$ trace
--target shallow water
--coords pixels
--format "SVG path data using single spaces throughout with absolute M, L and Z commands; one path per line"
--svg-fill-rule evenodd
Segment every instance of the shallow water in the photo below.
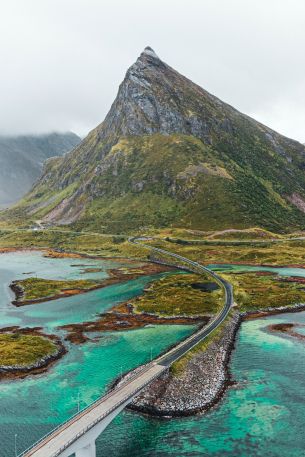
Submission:
M 305 437 L 303 430 L 305 423 L 305 343 L 267 333 L 266 326 L 272 323 L 287 322 L 305 323 L 305 313 L 282 314 L 277 318 L 272 317 L 243 323 L 237 338 L 236 349 L 232 355 L 231 372 L 238 385 L 229 389 L 220 404 L 204 416 L 173 420 L 153 420 L 128 412 L 123 412 L 98 439 L 98 457 L 109 454 L 114 457 L 149 456 L 188 456 L 246 457 L 250 456 L 289 457 L 304 457 Z
M 277 267 L 252 266 L 248 265 L 242 265 L 216 264 L 212 264 L 208 267 L 215 271 L 221 271 L 226 272 L 224 271 L 237 272 L 250 272 L 263 271 L 275 273 L 281 276 L 294 276 L 305 277 L 305 269 L 301 268 Z
M 180 339 L 185 338 L 194 330 L 193 326 L 164 325 L 148 327 L 132 331 L 114 332 L 103 332 L 97 342 L 91 342 L 81 345 L 69 345 L 67 354 L 50 369 L 48 373 L 19 380 L 0 383 L 0 457 L 13 456 L 14 434 L 17 433 L 18 450 L 21 451 L 59 423 L 76 413 L 78 408 L 78 396 L 80 401 L 80 407 L 84 407 L 100 396 L 106 389 L 110 382 L 120 374 L 150 360 L 151 354 L 155 356 Z M 75 262 L 75 259 L 46 259 L 39 253 L 27 252 L 0 255 L 0 272 L 2 291 L 0 295 L 0 328 L 10 325 L 31 326 L 42 326 L 45 331 L 65 336 L 57 327 L 67 323 L 94 320 L 98 313 L 105 311 L 115 304 L 129 299 L 141 293 L 148 283 L 162 275 L 148 276 L 96 290 L 83 294 L 38 304 L 16 308 L 9 303 L 12 297 L 7 285 L 14 279 L 35 276 L 56 279 L 86 277 L 91 277 L 91 274 L 81 274 L 82 267 L 70 266 L 76 264 L 93 263 L 91 259 L 87 262 Z M 104 270 L 98 274 L 101 279 L 107 277 L 107 269 L 125 265 L 107 260 L 94 262 Z
M 173 420 L 155 420 L 124 410 L 97 440 L 97 456 L 123 457 L 148 456 L 152 457 L 181 456 L 185 457 L 206 455 L 227 457 L 276 456 L 300 457 L 304 455 L 305 437 L 303 430 L 305 423 L 305 347 L 303 342 L 268 332 L 265 327 L 271 323 L 290 322 L 305 324 L 305 312 L 275 316 L 244 322 L 237 336 L 236 349 L 232 355 L 231 372 L 238 384 L 229 390 L 220 404 L 204 416 Z M 149 360 L 151 347 L 154 355 L 192 331 L 191 326 L 155 326 L 134 331 L 104 333 L 97 343 L 89 343 L 79 346 L 71 345 L 69 353 L 46 374 L 12 382 L 1 382 L 0 387 L 0 457 L 14 456 L 14 434 L 18 433 L 17 442 L 19 452 L 51 428 L 77 411 L 79 394 L 81 406 L 85 406 L 99 396 L 110 382 L 120 373 Z M 80 295 L 17 309 L 10 306 L 7 286 L 12 279 L 26 276 L 21 273 L 35 270 L 39 276 L 58 278 L 79 277 L 80 271 L 75 267 L 70 267 L 77 259 L 43 259 L 39 253 L 14 254 L 0 256 L 0 274 L 3 290 L 0 294 L 0 325 L 41 325 L 47 330 L 57 331 L 56 326 L 65 323 L 94 319 L 96 314 L 118 302 L 131 298 L 139 293 L 151 278 L 147 277 Z M 278 269 L 279 274 L 305 276 L 305 269 Z M 113 262 L 106 260 L 100 277 L 106 277 L 108 268 L 114 268 Z

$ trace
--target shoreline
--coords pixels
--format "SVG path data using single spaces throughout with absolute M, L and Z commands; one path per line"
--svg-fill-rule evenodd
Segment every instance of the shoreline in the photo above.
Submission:
M 11 304 L 18 307 L 36 304 L 50 301 L 68 297 L 75 295 L 83 294 L 117 284 L 136 279 L 143 276 L 147 276 L 165 272 L 174 271 L 173 267 L 146 262 L 145 264 L 139 267 L 133 267 L 138 272 L 132 272 L 133 268 L 123 273 L 119 268 L 109 269 L 107 272 L 109 277 L 101 280 L 101 282 L 87 289 L 83 289 L 79 288 L 62 290 L 62 292 L 57 294 L 35 299 L 24 299 L 24 289 L 18 284 L 21 280 L 12 281 L 9 286 L 15 295 L 15 299 L 11 301 Z
M 40 252 L 44 254 L 43 256 L 47 258 L 64 258 L 79 259 L 104 260 L 110 260 L 114 259 L 117 261 L 123 261 L 130 264 L 137 263 L 153 263 L 148 259 L 136 258 L 131 258 L 123 257 L 122 255 L 118 256 L 113 255 L 109 256 L 101 255 L 92 255 L 84 252 L 74 251 L 64 251 L 51 248 L 46 246 L 42 247 L 32 247 L 0 247 L 0 255 L 2 254 L 18 252 Z
M 21 333 L 19 334 L 38 336 L 50 340 L 56 345 L 57 351 L 44 357 L 43 357 L 36 362 L 25 366 L 20 365 L 12 366 L 0 366 L 0 382 L 8 380 L 24 379 L 26 377 L 32 375 L 36 375 L 44 373 L 67 353 L 67 350 L 60 338 L 55 335 L 46 334 L 42 332 L 40 327 L 30 328 L 26 327 L 21 329 L 17 326 L 1 328 L 0 332 L 1 334 L 10 333 Z
M 75 344 L 82 344 L 92 339 L 88 335 L 93 332 L 114 332 L 134 330 L 145 327 L 148 325 L 192 325 L 200 327 L 207 324 L 209 320 L 208 316 L 192 317 L 183 316 L 167 317 L 162 317 L 147 313 L 134 313 L 132 309 L 127 309 L 128 304 L 121 305 L 115 306 L 107 312 L 100 314 L 97 320 L 93 321 L 87 321 L 80 323 L 72 324 L 68 324 L 58 327 L 66 332 L 65 340 Z M 122 309 L 123 305 L 126 307 L 126 312 L 121 312 L 117 309 Z
M 218 354 L 222 351 L 221 358 L 208 365 L 213 377 L 213 386 L 209 394 L 197 401 L 197 406 L 192 400 L 188 406 L 178 406 L 181 395 L 176 391 L 176 397 L 172 395 L 172 404 L 168 407 L 166 394 L 174 379 L 179 379 L 179 376 L 173 376 L 169 369 L 158 379 L 137 396 L 132 404 L 128 405 L 129 409 L 154 417 L 183 417 L 205 413 L 220 402 L 229 387 L 235 384 L 230 371 L 230 361 L 236 342 L 236 336 L 243 321 L 258 318 L 285 313 L 305 311 L 305 304 L 300 303 L 292 306 L 278 307 L 242 312 L 236 312 L 226 322 L 224 334 L 219 342 L 212 342 L 206 350 L 195 354 L 186 364 L 191 364 L 193 360 L 203 359 L 210 356 L 210 345 L 216 355 L 215 346 L 217 346 Z M 27 371 L 17 378 L 45 371 L 53 361 L 51 360 L 38 367 L 27 367 L 21 371 Z M 54 252 L 49 249 L 17 249 L 8 248 L 4 250 L 0 248 L 0 253 L 4 252 L 29 251 Z M 131 275 L 120 272 L 120 278 L 108 278 L 112 283 L 132 279 Z M 102 259 L 102 257 L 94 257 L 84 254 L 76 254 L 74 258 L 91 258 Z M 72 257 L 74 254 L 61 252 L 55 257 Z M 161 266 L 148 260 L 145 266 L 148 270 L 153 266 Z M 85 328 L 73 328 L 76 341 L 80 337 L 77 333 Z M 189 385 L 190 397 L 183 400 L 187 401 L 197 394 Z M 158 399 L 163 401 L 162 405 L 156 405 L 155 390 L 158 394 Z M 34 302 L 54 300 L 59 297 L 40 299 Z M 254 265 L 251 263 L 237 262 L 233 265 Z M 199 378 L 205 382 L 206 379 L 199 370 Z M 260 264 L 255 266 L 285 267 L 286 266 L 264 265 Z M 140 367 L 124 375 L 123 380 Z M 112 386 L 119 384 L 121 380 L 113 380 Z M 105 287 L 110 284 L 103 283 L 95 288 Z M 187 366 L 183 373 L 189 374 L 191 371 Z M 302 267 L 302 265 L 289 265 L 289 267 Z M 140 274 L 135 274 L 136 278 L 148 272 Z M 231 328 L 227 336 L 227 327 Z M 131 264 L 137 260 L 130 260 Z M 86 325 L 93 324 L 87 321 Z M 56 357 L 53 363 L 60 358 Z M 78 293 L 86 293 L 86 290 Z M 223 263 L 218 265 L 228 265 Z M 120 318 L 124 316 L 116 315 Z
M 224 329 L 226 334 L 227 328 L 231 324 L 230 334 L 227 339 L 227 343 L 225 347 L 223 345 L 223 340 L 227 335 L 222 336 L 220 340 L 211 344 L 205 351 L 198 352 L 186 363 L 192 367 L 186 367 L 180 380 L 179 386 L 179 376 L 175 377 L 170 371 L 170 368 L 159 378 L 142 391 L 127 408 L 130 410 L 152 417 L 161 418 L 181 418 L 205 413 L 217 405 L 223 398 L 229 388 L 233 387 L 236 383 L 233 378 L 230 369 L 231 358 L 236 345 L 236 337 L 242 323 L 247 320 L 260 318 L 279 314 L 305 311 L 305 303 L 290 306 L 274 308 L 268 308 L 265 310 L 261 310 L 245 312 L 236 312 L 226 324 Z M 197 375 L 203 376 L 207 360 L 214 359 L 208 368 L 213 370 L 211 377 L 214 383 L 214 389 L 209 398 L 205 396 L 198 405 L 194 406 L 194 402 L 198 401 L 198 396 L 201 392 L 197 389 L 193 390 L 191 386 L 183 394 L 190 392 L 189 398 L 183 397 L 184 404 L 181 408 L 181 390 L 185 385 L 187 376 L 192 378 L 194 375 L 193 369 L 197 370 Z M 223 351 L 222 358 L 215 363 L 215 358 L 213 359 L 213 355 L 215 355 L 215 344 L 219 353 Z M 205 389 L 207 379 L 203 377 L 201 387 Z M 133 370 L 121 378 L 124 380 L 136 371 Z M 172 395 L 170 399 L 168 393 L 175 382 L 176 384 L 170 393 Z M 117 380 L 112 385 L 117 385 L 122 380 Z M 203 367 L 203 373 L 200 367 L 201 364 Z M 188 407 L 184 406 L 188 401 Z
M 45 253 L 44 257 L 55 258 L 64 258 L 79 259 L 83 258 L 95 260 L 109 260 L 114 259 L 117 261 L 121 260 L 127 263 L 132 263 L 136 262 L 145 263 L 156 263 L 148 258 L 144 259 L 140 258 L 130 258 L 119 256 L 114 255 L 109 257 L 104 255 L 100 256 L 96 255 L 92 255 L 76 251 L 60 251 L 55 248 L 43 247 L 34 248 L 36 247 L 10 247 L 6 248 L 4 247 L 0 247 L 0 255 L 5 253 L 22 252 L 32 251 L 35 252 L 41 252 Z M 209 262 L 206 266 L 213 265 L 217 265 L 221 266 L 230 265 L 237 265 L 258 267 L 277 268 L 300 268 L 305 269 L 305 264 L 276 264 L 260 263 L 241 261 L 237 261 L 233 262 L 220 262 L 214 263 Z

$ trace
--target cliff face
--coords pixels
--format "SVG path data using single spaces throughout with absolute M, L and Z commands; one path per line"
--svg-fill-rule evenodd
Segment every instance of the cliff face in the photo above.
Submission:
M 305 226 L 305 147 L 299 143 L 284 137 L 236 110 L 198 86 L 161 61 L 151 48 L 146 48 L 135 63 L 128 70 L 112 106 L 104 121 L 90 133 L 76 149 L 63 157 L 48 161 L 41 177 L 28 195 L 8 216 L 42 219 L 55 224 L 75 223 L 80 229 L 84 226 L 106 231 L 117 232 L 135 229 L 144 226 L 165 226 L 170 224 L 202 229 L 211 229 L 233 227 L 239 228 L 258 225 L 275 230 L 289 230 Z

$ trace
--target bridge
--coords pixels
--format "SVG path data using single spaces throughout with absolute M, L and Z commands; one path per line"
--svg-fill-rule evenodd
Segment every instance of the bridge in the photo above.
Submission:
M 223 322 L 234 303 L 233 298 L 233 290 L 231 284 L 212 271 L 196 262 L 192 261 L 177 254 L 143 243 L 147 238 L 129 238 L 130 243 L 139 244 L 155 253 L 172 258 L 176 261 L 183 263 L 184 267 L 191 271 L 198 273 L 208 273 L 224 290 L 225 299 L 223 308 L 208 325 L 202 328 L 167 352 L 144 366 L 134 374 L 114 388 L 108 393 L 85 408 L 42 438 L 17 457 L 68 457 L 74 454 L 78 457 L 96 457 L 95 442 L 97 438 L 114 418 L 149 384 L 167 370 L 169 366 L 180 358 L 209 335 Z

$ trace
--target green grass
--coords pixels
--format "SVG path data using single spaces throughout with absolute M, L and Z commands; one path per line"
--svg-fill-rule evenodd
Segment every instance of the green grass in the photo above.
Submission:
M 136 227 L 145 229 L 156 226 L 161 227 L 169 225 L 185 212 L 181 204 L 177 202 L 165 195 L 157 195 L 151 192 L 143 193 L 136 195 L 131 192 L 127 193 L 114 199 L 109 197 L 99 198 L 93 201 L 89 206 L 85 214 L 74 226 L 78 230 L 82 230 L 90 227 L 90 230 L 99 231 L 105 233 L 127 233 L 131 231 Z
M 81 290 L 89 290 L 97 286 L 98 282 L 91 280 L 52 280 L 32 277 L 23 280 L 19 280 L 14 282 L 15 284 L 23 289 L 24 293 L 22 300 L 30 301 L 33 300 L 33 301 L 46 298 L 50 298 L 58 295 L 68 290 L 74 289 Z
M 12 366 L 16 365 L 21 366 L 26 366 L 31 365 L 38 361 L 44 357 L 56 353 L 57 347 L 55 343 L 44 337 L 36 335 L 32 335 L 17 333 L 4 333 L 0 335 L 0 365 L 7 366 Z
M 205 265 L 218 263 L 223 264 L 237 263 L 280 266 L 283 265 L 294 265 L 296 264 L 305 265 L 305 240 L 294 241 L 284 240 L 274 244 L 270 240 L 263 244 L 259 244 L 249 241 L 242 240 L 244 244 L 238 244 L 238 240 L 224 241 L 211 241 L 205 244 L 183 244 L 183 237 L 181 240 L 176 242 L 170 242 L 165 239 L 148 242 L 153 245 L 157 245 L 167 250 L 172 251 L 188 258 L 202 263 Z
M 158 246 L 204 264 L 233 263 L 283 265 L 305 264 L 305 240 L 289 241 L 285 236 L 272 233 L 256 228 L 240 232 L 217 234 L 210 232 L 203 232 L 186 229 L 168 228 L 157 231 L 151 228 L 141 232 L 157 236 L 158 240 L 146 241 L 153 246 Z M 202 292 L 191 287 L 192 283 L 210 281 L 209 277 L 204 277 L 193 274 L 175 274 L 166 277 L 151 284 L 140 298 L 133 301 L 136 312 L 150 312 L 161 316 L 186 315 L 203 315 L 216 313 L 222 305 L 222 291 L 210 292 Z M 0 231 L 0 247 L 36 247 L 55 248 L 100 256 L 146 259 L 150 252 L 137 245 L 130 244 L 124 236 L 89 234 L 73 234 L 69 232 L 52 232 L 47 230 L 35 232 L 22 232 L 12 233 L 4 225 Z M 272 274 L 262 275 L 254 273 L 229 273 L 223 274 L 234 286 L 234 293 L 239 311 L 252 311 L 271 307 L 288 306 L 305 301 L 305 292 L 302 285 L 295 282 L 285 282 L 281 277 Z M 76 288 L 76 282 L 52 281 L 31 278 L 27 285 L 26 298 L 36 299 L 56 294 L 63 288 Z M 173 366 L 173 373 L 177 376 L 182 373 L 188 362 L 197 352 L 206 350 L 212 342 L 221 337 L 222 327 L 220 327 Z M 206 240 L 209 244 L 183 244 L 183 240 L 189 241 L 193 239 Z M 254 244 L 251 240 L 266 240 L 266 244 Z M 174 242 L 166 241 L 166 237 L 175 238 L 180 241 Z M 280 243 L 272 243 L 271 238 L 282 240 Z M 235 245 L 240 239 L 248 244 Z
M 170 369 L 172 374 L 177 377 L 181 376 L 184 372 L 188 363 L 194 356 L 200 352 L 206 351 L 212 343 L 220 339 L 223 333 L 224 322 L 212 332 L 209 336 L 199 343 L 182 357 L 180 359 L 173 363 Z
M 223 275 L 234 287 L 234 298 L 237 305 L 237 310 L 241 312 L 263 310 L 271 307 L 292 306 L 296 304 L 305 302 L 305 297 L 304 284 L 300 284 L 296 282 L 287 282 L 282 278 L 272 273 L 262 275 L 257 272 L 251 273 L 232 273 Z M 180 376 L 185 370 L 189 361 L 199 352 L 206 351 L 212 342 L 219 340 L 223 334 L 223 330 L 226 320 L 216 330 L 179 360 L 172 365 L 171 371 L 174 376 Z M 231 319 L 229 314 L 227 319 Z
M 103 257 L 125 257 L 147 259 L 148 251 L 138 245 L 134 245 L 128 242 L 126 236 L 91 234 L 81 233 L 83 234 L 71 233 L 68 228 L 66 231 L 61 229 L 59 231 L 53 230 L 34 231 L 30 230 L 20 231 L 9 231 L 6 227 L 0 230 L 0 248 L 30 248 L 61 249 L 70 252 L 76 252 L 82 254 Z
M 292 306 L 296 304 L 305 302 L 305 294 L 304 285 L 297 282 L 288 282 L 276 274 L 269 273 L 262 275 L 253 271 L 253 273 L 248 273 L 230 274 L 224 275 L 227 280 L 233 284 L 234 288 L 234 297 L 240 311 L 246 311 L 263 310 L 270 307 Z
M 92 132 L 74 155 L 49 162 L 49 171 L 26 197 L 12 209 L 2 213 L 2 219 L 23 223 L 25 219 L 29 222 L 44 217 L 62 201 L 70 200 L 67 209 L 70 215 L 77 215 L 76 227 L 100 231 L 106 233 L 125 233 L 145 227 L 161 228 L 170 226 L 204 230 L 221 230 L 230 228 L 245 229 L 258 225 L 272 231 L 288 231 L 305 227 L 305 215 L 289 202 L 288 196 L 297 193 L 302 198 L 305 181 L 302 165 L 297 163 L 302 155 L 294 149 L 296 145 L 292 142 L 290 152 L 294 159 L 287 168 L 286 158 L 275 153 L 265 135 L 248 125 L 241 125 L 241 130 L 231 136 L 221 131 L 222 139 L 216 135 L 211 146 L 192 136 L 180 134 L 164 135 L 160 134 L 122 137 L 101 160 L 99 155 L 104 146 Z M 81 156 L 90 150 L 92 160 L 87 163 L 85 173 L 82 169 Z M 85 181 L 90 183 L 83 192 L 77 192 Z M 103 170 L 100 174 L 95 172 L 101 161 Z M 68 183 L 63 189 L 62 182 Z M 79 208 L 84 208 L 80 215 Z
M 147 288 L 142 296 L 133 302 L 136 312 L 146 312 L 156 314 L 160 316 L 169 316 L 186 315 L 191 316 L 212 315 L 218 312 L 223 305 L 223 290 L 219 289 L 211 292 L 194 289 L 191 284 L 207 285 L 211 284 L 211 280 L 200 275 L 192 274 L 177 274 L 164 277 L 160 280 L 154 282 Z

